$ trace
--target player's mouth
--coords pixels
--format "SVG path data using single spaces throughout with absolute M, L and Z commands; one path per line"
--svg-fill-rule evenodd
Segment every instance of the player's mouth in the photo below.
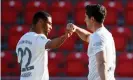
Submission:
M 48 33 L 52 32 L 50 31 L 52 30 L 48 30 Z

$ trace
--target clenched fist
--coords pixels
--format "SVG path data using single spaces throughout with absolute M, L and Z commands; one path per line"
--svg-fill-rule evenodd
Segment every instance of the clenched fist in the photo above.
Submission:
M 71 23 L 68 23 L 66 29 L 71 32 L 75 32 L 76 30 L 76 28 L 77 26 Z

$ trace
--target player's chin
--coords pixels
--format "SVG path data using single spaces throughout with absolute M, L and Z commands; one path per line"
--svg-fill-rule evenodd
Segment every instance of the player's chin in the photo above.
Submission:
M 48 30 L 47 33 L 50 34 L 51 30 Z

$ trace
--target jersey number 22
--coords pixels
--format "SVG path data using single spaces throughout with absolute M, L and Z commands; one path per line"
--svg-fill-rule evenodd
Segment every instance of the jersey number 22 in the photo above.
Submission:
M 32 58 L 32 55 L 30 49 L 27 47 L 25 47 L 24 51 L 22 48 L 18 48 L 18 56 L 20 53 L 21 58 L 20 62 L 21 68 L 22 73 L 23 72 L 28 71 L 34 69 L 34 66 L 29 66 Z M 24 68 L 22 68 L 23 58 L 25 55 L 27 55 L 28 54 L 28 60 Z M 26 53 L 27 53 L 27 54 L 26 54 Z

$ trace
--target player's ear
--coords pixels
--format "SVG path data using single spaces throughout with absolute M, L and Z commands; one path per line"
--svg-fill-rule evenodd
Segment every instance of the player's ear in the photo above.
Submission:
M 41 26 L 43 22 L 42 19 L 39 19 L 36 25 Z
M 90 21 L 93 22 L 95 21 L 94 17 L 90 17 Z
M 43 21 L 44 20 L 40 19 L 39 18 L 38 23 L 43 23 Z

